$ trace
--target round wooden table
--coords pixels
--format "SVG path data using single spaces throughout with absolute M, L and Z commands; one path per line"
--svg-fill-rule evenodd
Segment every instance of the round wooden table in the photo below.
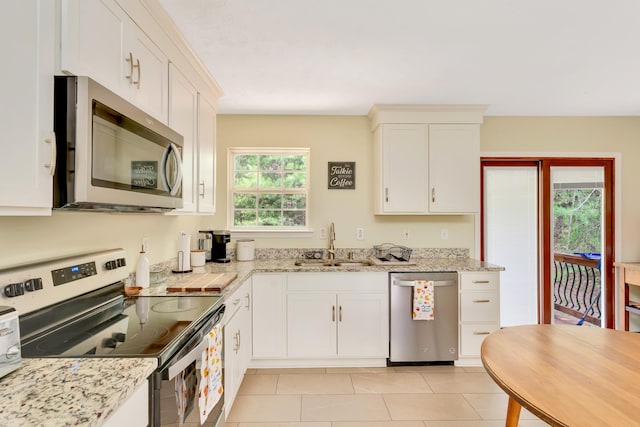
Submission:
M 506 328 L 493 333 L 483 341 L 481 355 L 484 366 L 491 377 L 509 396 L 506 427 L 517 427 L 521 408 L 525 408 L 552 426 L 590 427 L 617 426 L 640 426 L 640 334 L 622 331 L 581 326 L 557 325 L 526 325 Z

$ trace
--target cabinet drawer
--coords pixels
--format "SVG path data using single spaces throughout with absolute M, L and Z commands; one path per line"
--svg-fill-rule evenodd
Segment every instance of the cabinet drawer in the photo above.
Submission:
M 640 270 L 636 270 L 626 269 L 624 271 L 624 282 L 628 284 L 639 286 L 640 286 Z
M 460 340 L 460 356 L 473 356 L 475 357 L 480 356 L 480 348 L 483 341 L 489 334 L 498 330 L 499 330 L 499 323 L 479 323 L 475 324 L 471 323 L 472 324 L 465 324 L 461 325 Z
M 460 306 L 461 322 L 467 322 L 471 321 L 480 322 L 499 322 L 499 300 L 497 292 L 463 292 L 460 296 Z
M 466 272 L 460 274 L 460 289 L 465 290 L 498 290 L 499 286 L 499 272 Z

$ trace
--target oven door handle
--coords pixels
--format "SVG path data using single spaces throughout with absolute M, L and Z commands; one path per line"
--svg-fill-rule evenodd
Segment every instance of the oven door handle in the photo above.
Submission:
M 208 334 L 206 334 L 204 338 L 198 346 L 197 346 L 186 355 L 168 368 L 168 379 L 170 380 L 174 378 L 193 362 L 198 360 L 201 356 L 202 352 L 207 348 L 208 344 Z
M 393 281 L 393 285 L 397 286 L 406 287 L 414 287 L 416 283 L 416 280 L 406 280 L 394 279 Z M 453 280 L 440 280 L 438 281 L 433 281 L 434 286 L 438 287 L 443 286 L 448 286 L 455 285 L 457 281 Z

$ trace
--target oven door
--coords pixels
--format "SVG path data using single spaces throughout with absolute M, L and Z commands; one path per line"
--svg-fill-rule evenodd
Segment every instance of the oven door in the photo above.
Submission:
M 180 404 L 186 412 L 182 422 L 187 423 L 196 423 L 200 426 L 200 420 L 198 404 L 198 387 L 200 383 L 200 367 L 202 352 L 207 348 L 208 342 L 207 334 L 216 326 L 221 326 L 225 310 L 224 304 L 215 313 L 192 337 L 167 363 L 152 375 L 150 385 L 151 390 L 150 403 L 151 426 L 156 427 L 181 424 L 179 418 L 180 418 L 176 387 L 182 381 L 182 388 L 192 393 Z M 223 425 L 224 392 L 210 412 L 204 425 L 211 426 Z M 222 331 L 220 331 L 220 339 L 222 339 Z M 220 346 L 220 353 L 224 346 Z

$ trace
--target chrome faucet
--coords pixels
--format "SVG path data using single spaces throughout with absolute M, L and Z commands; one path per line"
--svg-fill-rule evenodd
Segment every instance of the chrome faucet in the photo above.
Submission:
M 329 238 L 328 259 L 335 259 L 335 249 L 334 245 L 335 235 L 335 227 L 333 221 L 330 225 L 328 237 Z

